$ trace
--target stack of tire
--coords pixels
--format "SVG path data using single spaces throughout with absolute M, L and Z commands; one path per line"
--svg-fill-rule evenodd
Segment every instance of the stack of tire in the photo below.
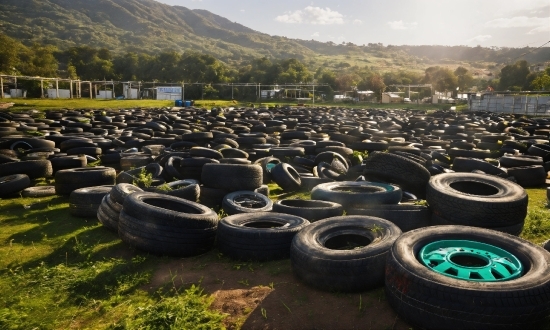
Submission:
M 181 257 L 198 255 L 209 251 L 214 245 L 218 223 L 218 215 L 211 209 L 203 205 L 173 196 L 144 192 L 135 192 L 126 197 L 119 217 L 118 228 L 118 234 L 124 242 L 141 250 L 155 254 Z
M 144 191 L 140 188 L 131 184 L 123 183 L 114 186 L 103 198 L 96 212 L 97 218 L 102 225 L 111 231 L 118 232 L 118 227 L 119 217 L 124 201 L 128 195 L 136 192 L 140 192 Z
M 87 218 L 95 218 L 105 196 L 112 190 L 113 186 L 98 186 L 96 187 L 81 188 L 75 190 L 70 193 L 69 202 L 69 210 L 70 214 L 76 217 Z

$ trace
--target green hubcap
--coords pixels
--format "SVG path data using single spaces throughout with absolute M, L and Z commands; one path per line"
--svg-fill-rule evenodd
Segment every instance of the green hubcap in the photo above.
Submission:
M 523 267 L 520 261 L 512 254 L 502 249 L 492 245 L 473 241 L 461 240 L 442 240 L 428 244 L 421 249 L 419 257 L 423 264 L 437 273 L 454 278 L 468 281 L 487 282 L 507 281 L 520 277 L 523 271 Z

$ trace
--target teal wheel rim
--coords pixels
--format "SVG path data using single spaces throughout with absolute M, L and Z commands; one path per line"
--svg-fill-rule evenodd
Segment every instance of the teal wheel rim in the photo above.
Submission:
M 423 247 L 420 252 L 419 257 L 422 263 L 431 270 L 446 276 L 462 280 L 480 282 L 491 282 L 508 281 L 522 276 L 523 272 L 523 267 L 519 259 L 509 252 L 496 246 L 479 242 L 464 240 L 441 240 L 429 244 Z

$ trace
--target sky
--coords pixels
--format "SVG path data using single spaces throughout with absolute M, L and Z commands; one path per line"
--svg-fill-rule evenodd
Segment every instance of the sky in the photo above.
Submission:
M 359 45 L 371 43 L 379 43 L 395 45 L 459 45 L 491 47 L 538 47 L 550 40 L 550 0 L 351 0 L 335 1 L 321 0 L 317 1 L 285 0 L 268 1 L 249 0 L 156 0 L 165 4 L 182 6 L 192 9 L 204 9 L 260 32 L 292 38 L 340 43 L 349 42 Z

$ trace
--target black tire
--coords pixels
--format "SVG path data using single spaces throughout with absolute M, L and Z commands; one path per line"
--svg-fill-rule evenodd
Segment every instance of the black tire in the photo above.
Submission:
M 218 222 L 218 216 L 213 210 L 203 205 L 183 199 L 177 197 L 145 192 L 138 192 L 130 195 L 125 199 L 123 206 L 123 211 L 128 215 L 149 223 L 176 228 L 195 229 L 204 229 L 216 227 Z
M 198 184 L 192 184 L 182 187 L 180 187 L 176 189 L 165 191 L 160 190 L 162 189 L 156 189 L 155 193 L 156 192 L 185 199 L 193 202 L 197 202 L 199 200 L 200 194 L 200 188 Z
M 46 197 L 53 196 L 56 194 L 54 186 L 36 186 L 35 187 L 31 187 L 24 189 L 20 194 L 24 197 Z
M 201 182 L 206 186 L 226 190 L 230 192 L 242 190 L 254 190 L 262 185 L 262 170 L 260 166 L 256 165 L 217 164 L 205 164 L 202 168 Z
M 547 251 L 550 252 L 550 240 L 548 240 L 542 243 L 542 247 Z
M 140 188 L 131 184 L 125 183 L 121 183 L 114 186 L 110 193 L 111 199 L 115 202 L 121 205 L 123 205 L 126 198 L 129 195 L 136 192 L 142 192 L 144 191 Z
M 301 217 L 311 222 L 314 222 L 323 219 L 342 215 L 343 211 L 343 207 L 340 204 L 328 201 L 292 199 L 282 199 L 273 204 L 273 212 L 280 213 L 289 214 Z
M 190 151 L 190 155 L 194 157 L 201 157 L 219 160 L 220 159 L 224 158 L 224 156 L 218 151 L 207 148 L 201 147 L 192 147 Z
M 427 190 L 427 201 L 434 214 L 458 224 L 486 227 L 502 227 L 514 225 L 524 221 L 527 213 L 528 196 L 523 188 L 508 180 L 494 176 L 471 173 L 448 173 L 435 176 L 430 180 Z
M 267 197 L 261 194 L 251 191 L 238 191 L 227 194 L 223 199 L 222 204 L 223 210 L 229 215 L 245 213 L 270 212 L 273 206 L 273 202 Z
M 204 205 L 210 208 L 221 207 L 224 198 L 229 192 L 225 190 L 221 189 L 207 187 L 202 185 L 200 188 L 200 193 L 199 202 Z
M 4 198 L 15 194 L 21 191 L 30 186 L 30 180 L 28 176 L 24 174 L 16 174 L 7 176 L 0 177 L 0 198 Z
M 310 223 L 307 220 L 296 216 L 269 212 L 260 212 L 258 213 L 237 214 L 222 219 L 219 224 L 217 234 L 218 246 L 221 252 L 234 259 L 261 261 L 281 259 L 289 257 L 291 242 L 296 234 Z
M 307 177 L 301 176 L 301 190 L 306 191 L 312 191 L 312 189 L 318 185 L 323 183 L 334 182 L 334 180 L 327 178 L 311 177 Z
M 508 168 L 508 174 L 514 177 L 519 185 L 523 187 L 537 187 L 545 185 L 547 173 L 542 165 L 531 165 L 533 166 L 516 167 L 512 168 Z
M 426 186 L 431 176 L 429 171 L 421 165 L 407 158 L 392 154 L 387 153 L 373 152 L 366 160 L 364 174 L 367 180 L 381 181 L 398 184 L 404 190 L 411 192 L 420 198 L 424 198 L 426 194 Z
M 455 157 L 453 163 L 452 169 L 456 172 L 471 172 L 474 170 L 480 170 L 488 174 L 504 177 L 509 176 L 506 170 L 495 166 L 485 161 L 473 158 Z
M 49 160 L 52 164 L 53 174 L 60 170 L 85 167 L 87 166 L 87 158 L 82 156 L 65 156 L 61 157 L 55 157 Z
M 346 210 L 348 215 L 364 215 L 377 217 L 385 219 L 393 223 L 399 227 L 402 232 L 407 232 L 412 230 L 429 226 L 431 222 L 431 213 L 428 207 L 420 205 L 404 204 L 398 204 L 396 205 L 385 205 L 369 206 L 359 209 L 354 208 Z
M 311 198 L 314 200 L 321 200 L 334 202 L 342 205 L 345 210 L 349 208 L 361 208 L 368 205 L 387 204 L 395 204 L 399 203 L 402 197 L 402 189 L 395 185 L 382 183 L 364 181 L 354 182 L 349 181 L 345 182 L 334 182 L 317 185 L 311 192 Z
M 151 222 L 144 219 L 137 218 L 127 214 L 124 207 L 119 216 L 118 231 L 120 237 L 122 241 L 141 250 L 155 254 L 160 255 L 183 257 L 199 255 L 208 252 L 213 246 L 215 241 L 216 227 L 196 228 L 188 228 L 177 226 L 170 222 Z M 182 219 L 178 224 L 185 225 L 186 221 Z
M 537 329 L 544 328 L 550 308 L 550 274 L 549 269 L 550 255 L 541 248 L 519 238 L 490 230 L 463 226 L 435 226 L 408 232 L 399 237 L 391 248 L 386 268 L 385 286 L 386 296 L 390 305 L 403 320 L 415 327 L 427 329 Z M 517 257 L 524 266 L 525 272 L 521 277 L 507 281 L 487 282 L 478 282 L 455 279 L 438 273 L 423 265 L 417 258 L 420 251 L 425 245 L 440 240 L 467 240 L 490 244 L 510 252 Z
M 507 155 L 503 155 L 505 156 L 500 157 L 499 161 L 501 166 L 504 167 L 509 168 L 526 166 L 537 165 L 543 165 L 543 161 L 542 157 L 536 156 L 529 156 L 525 155 L 519 156 Z
M 393 243 L 402 232 L 397 226 L 386 220 L 374 217 L 362 216 L 342 216 L 321 220 L 306 227 L 295 236 L 291 246 L 291 262 L 293 271 L 301 280 L 309 285 L 323 290 L 341 292 L 358 292 L 381 286 L 384 282 L 384 272 L 387 255 Z
M 98 209 L 104 197 L 112 190 L 112 186 L 98 186 L 94 187 L 81 188 L 76 190 L 70 193 L 69 202 L 69 208 L 70 214 L 77 217 L 92 218 L 97 216 Z
M 508 226 L 496 227 L 490 227 L 476 226 L 476 227 L 494 230 L 516 236 L 520 235 L 522 231 L 524 226 L 524 222 L 520 222 L 513 225 Z M 436 215 L 432 215 L 431 220 L 431 225 L 452 225 L 456 226 L 459 225 L 463 225 L 460 223 L 456 223 Z
M 301 179 L 299 174 L 293 167 L 286 163 L 280 163 L 271 169 L 271 175 L 274 182 L 278 184 L 283 190 L 289 192 L 299 190 L 301 185 Z
M 272 167 L 282 162 L 278 158 L 272 157 L 265 157 L 257 160 L 253 163 L 260 165 L 262 169 L 263 183 L 266 184 L 270 183 L 272 179 L 271 172 Z
M 113 202 L 107 202 L 111 199 L 109 194 L 104 196 L 104 197 L 97 211 L 97 216 L 98 220 L 103 226 L 112 231 L 118 233 L 118 224 L 120 211 L 118 211 L 111 206 Z
M 491 152 L 487 150 L 480 150 L 476 149 L 472 150 L 466 150 L 454 148 L 452 148 L 448 150 L 448 154 L 451 158 L 460 157 L 475 158 L 482 159 L 491 158 Z
M 8 163 L 0 164 L 0 176 L 7 176 L 15 174 L 25 174 L 31 179 L 41 178 L 46 177 L 51 177 L 53 173 L 52 163 L 48 160 L 30 160 L 28 161 L 12 162 Z
M 55 178 L 55 184 L 56 194 L 61 195 L 70 195 L 75 190 L 80 188 L 91 187 L 106 185 L 114 185 L 116 182 L 116 172 L 113 168 L 105 167 L 90 167 L 86 168 L 81 168 L 61 170 L 56 173 Z

